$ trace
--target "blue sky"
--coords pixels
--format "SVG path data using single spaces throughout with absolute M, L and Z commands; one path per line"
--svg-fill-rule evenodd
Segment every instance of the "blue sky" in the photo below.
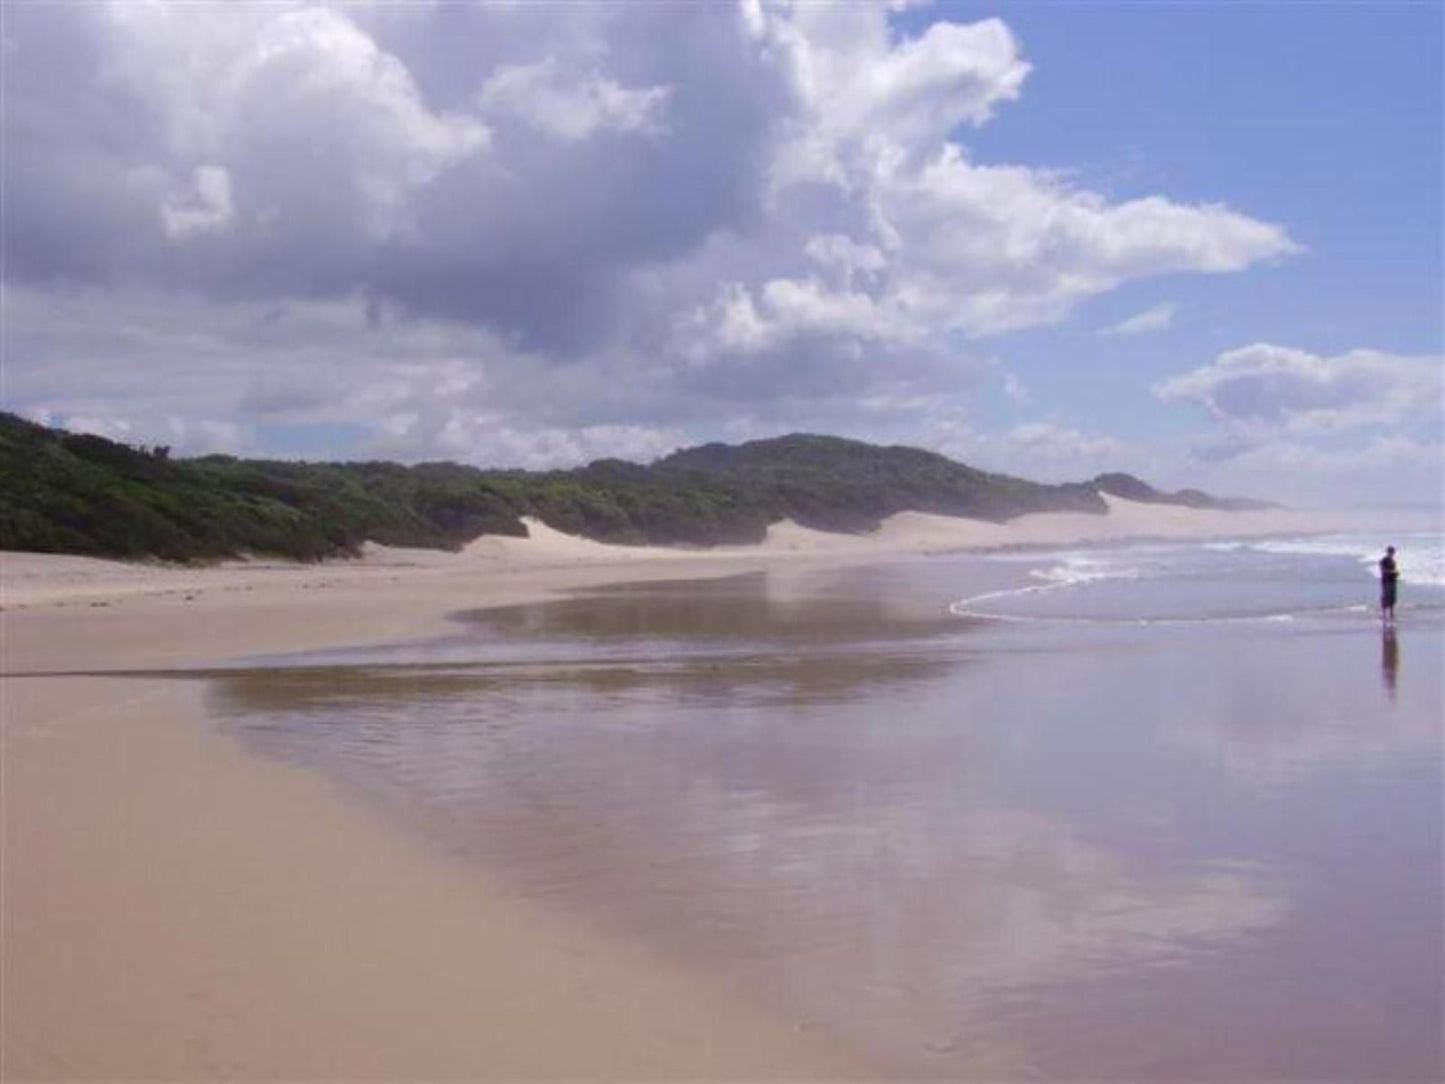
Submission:
M 807 430 L 930 447 L 985 468 L 1058 481 L 1123 468 L 1157 483 L 1297 501 L 1441 500 L 1443 6 L 1437 3 L 792 3 L 487 5 L 461 2 L 204 4 L 62 3 L 4 5 L 4 328 L 0 405 L 39 420 L 195 453 L 451 460 L 539 467 L 614 455 L 645 461 L 683 445 Z
M 1245 340 L 1281 341 L 1326 355 L 1361 346 L 1405 354 L 1440 354 L 1445 187 L 1442 183 L 1442 5 L 1342 3 L 1086 3 L 1043 3 L 950 6 L 949 11 L 1002 15 L 1019 36 L 1034 67 L 1027 91 L 1000 119 L 967 140 L 978 157 L 1075 171 L 1083 184 L 1124 198 L 1162 191 L 1182 200 L 1221 201 L 1284 226 L 1307 252 L 1242 276 L 1191 280 L 1185 275 L 1131 284 L 1082 306 L 1077 321 L 1019 336 L 1008 354 L 1074 423 L 1152 439 L 1188 425 L 1187 408 L 1157 409 L 1143 384 L 1124 376 L 1099 383 L 1103 365 L 1157 381 Z M 1090 340 L 1091 330 L 1167 302 L 1177 306 L 1170 328 L 1156 335 Z M 1061 367 L 1057 355 L 1078 352 L 1094 357 L 1096 365 Z

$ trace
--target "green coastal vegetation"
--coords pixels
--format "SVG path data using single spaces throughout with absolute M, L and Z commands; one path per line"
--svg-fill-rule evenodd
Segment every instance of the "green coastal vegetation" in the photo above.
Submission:
M 221 455 L 174 459 L 167 447 L 137 447 L 93 435 L 46 427 L 0 412 L 0 550 L 191 562 L 254 554 L 308 560 L 356 554 L 364 542 L 453 550 L 485 534 L 526 536 L 525 516 L 561 531 L 611 543 L 710 545 L 760 542 L 769 524 L 784 518 L 827 531 L 867 532 L 893 513 L 912 510 L 1001 522 L 1026 513 L 1049 511 L 1106 513 L 1102 492 L 1139 500 L 1224 508 L 1254 507 L 1254 502 L 1220 500 L 1194 490 L 1167 495 L 1128 475 L 1103 475 L 1089 482 L 1049 485 L 974 469 L 933 452 L 900 446 L 882 447 L 836 437 L 798 434 L 737 445 L 710 444 L 677 452 L 646 466 L 608 458 L 571 470 L 533 471 L 483 469 L 451 463 L 311 462 L 243 459 Z

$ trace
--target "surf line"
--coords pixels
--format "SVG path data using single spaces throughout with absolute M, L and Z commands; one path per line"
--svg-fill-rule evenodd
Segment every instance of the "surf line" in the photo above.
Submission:
M 968 604 L 974 600 L 963 600 L 949 605 L 948 610 L 954 616 L 975 618 L 1006 623 L 1050 625 L 1080 625 L 1113 627 L 1184 626 L 1219 624 L 1248 624 L 1291 623 L 1297 621 L 1297 615 L 1290 613 L 1276 613 L 1249 615 L 1229 615 L 1205 617 L 1172 617 L 1092 618 L 1071 616 L 1015 615 L 970 608 Z
M 951 603 L 946 609 L 954 616 L 976 618 L 1008 623 L 1027 624 L 1081 625 L 1119 627 L 1136 627 L 1160 625 L 1253 624 L 1294 622 L 1301 615 L 1290 612 L 1278 612 L 1259 614 L 1188 617 L 1169 616 L 1111 617 L 1085 617 L 1062 615 L 1030 615 L 1010 614 L 978 608 L 978 604 L 997 599 L 1023 596 L 1055 590 L 1072 585 L 1068 583 L 1050 583 L 984 593 Z M 1345 607 L 1319 611 L 1323 613 L 1354 609 Z

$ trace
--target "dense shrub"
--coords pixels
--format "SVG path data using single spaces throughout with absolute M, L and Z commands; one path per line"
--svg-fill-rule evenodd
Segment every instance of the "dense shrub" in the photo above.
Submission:
M 1207 506 L 1231 505 L 1191 490 L 1171 497 L 1125 475 L 1102 476 L 1093 483 L 1052 486 L 977 470 L 922 449 L 874 446 L 833 437 L 798 435 L 732 446 L 713 444 L 678 452 L 648 467 L 609 458 L 569 472 L 488 471 L 446 462 L 409 466 L 380 462 L 318 463 L 237 459 L 226 455 L 176 461 L 166 448 L 135 448 L 97 436 L 53 430 L 0 412 L 0 549 L 201 561 L 250 552 L 308 560 L 353 553 L 367 540 L 402 546 L 456 548 L 483 534 L 525 535 L 524 515 L 563 531 L 612 542 L 708 545 L 759 541 L 770 523 L 786 517 L 823 530 L 865 532 L 896 511 L 915 510 L 999 521 L 1030 511 L 1106 511 L 1099 491 Z

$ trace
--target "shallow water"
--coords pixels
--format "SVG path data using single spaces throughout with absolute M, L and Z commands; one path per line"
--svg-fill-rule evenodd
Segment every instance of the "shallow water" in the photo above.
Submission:
M 479 862 L 513 888 L 706 973 L 825 1038 L 855 1046 L 885 1077 L 959 1079 L 1438 1079 L 1442 1069 L 1441 588 L 1407 578 L 1399 627 L 1387 637 L 1369 608 L 1372 585 L 1359 553 L 1306 553 L 1218 543 L 919 560 L 868 569 L 766 572 L 711 581 L 636 585 L 469 615 L 454 635 L 425 645 L 291 657 L 218 679 L 214 698 L 224 723 L 258 751 L 323 771 L 461 860 Z

